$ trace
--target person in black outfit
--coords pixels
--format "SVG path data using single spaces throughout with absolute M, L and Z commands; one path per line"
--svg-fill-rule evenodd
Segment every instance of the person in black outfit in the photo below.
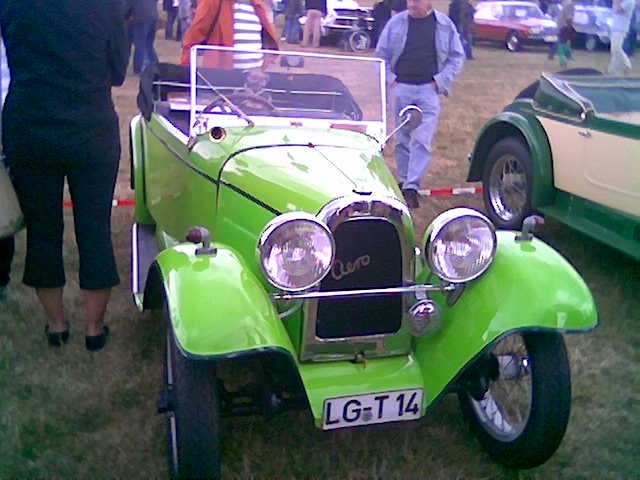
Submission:
M 474 59 L 472 52 L 474 15 L 475 9 L 469 2 L 469 0 L 452 0 L 449 6 L 449 10 L 448 15 L 455 25 L 457 29 L 467 59 Z
M 383 0 L 378 2 L 373 6 L 372 13 L 373 20 L 372 39 L 372 43 L 375 48 L 379 37 L 391 15 L 391 4 L 390 0 Z
M 0 302 L 6 297 L 6 289 L 10 281 L 10 276 L 11 264 L 14 254 L 14 239 L 12 235 L 8 237 L 0 238 Z M 3 103 L 6 90 L 10 80 L 6 63 L 4 45 L 0 37 L 0 110 Z M 0 162 L 4 161 L 1 157 Z
M 109 331 L 103 320 L 111 289 L 119 281 L 111 239 L 110 223 L 112 199 L 120 157 L 119 126 L 111 95 L 111 87 L 121 85 L 125 78 L 129 52 L 122 0 L 3 0 L 0 4 L 0 23 L 12 79 L 3 112 L 2 137 L 4 152 L 11 168 L 17 193 L 25 219 L 27 231 L 27 248 L 23 283 L 33 287 L 48 316 L 47 337 L 51 345 L 65 344 L 69 337 L 69 325 L 65 318 L 63 303 L 64 267 L 62 255 L 64 222 L 62 209 L 63 187 L 66 178 L 73 203 L 74 225 L 79 254 L 79 285 L 83 292 L 87 320 L 85 345 L 88 350 L 98 350 L 104 346 Z

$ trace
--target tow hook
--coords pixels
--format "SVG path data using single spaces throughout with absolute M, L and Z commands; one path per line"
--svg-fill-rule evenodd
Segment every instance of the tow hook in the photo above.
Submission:
M 159 391 L 157 401 L 157 413 L 161 414 L 174 411 L 175 405 L 175 398 L 173 388 L 169 387 Z

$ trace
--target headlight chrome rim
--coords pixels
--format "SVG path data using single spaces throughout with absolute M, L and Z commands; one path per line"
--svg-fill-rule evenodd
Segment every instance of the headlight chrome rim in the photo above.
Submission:
M 426 241 L 424 249 L 427 254 L 427 258 L 429 266 L 436 275 L 443 280 L 452 284 L 463 284 L 475 280 L 485 273 L 494 261 L 497 247 L 497 239 L 495 227 L 491 221 L 486 216 L 480 212 L 471 208 L 463 207 L 458 207 L 447 211 L 436 217 L 427 230 L 425 236 Z M 477 271 L 470 275 L 458 278 L 454 278 L 439 268 L 435 258 L 434 246 L 440 235 L 455 222 L 462 220 L 466 218 L 471 218 L 483 222 L 489 230 L 492 241 L 492 247 L 485 263 Z
M 326 276 L 330 271 L 335 258 L 335 241 L 332 233 L 328 226 L 316 217 L 306 212 L 288 212 L 277 217 L 267 224 L 259 238 L 258 245 L 258 260 L 262 271 L 269 283 L 278 289 L 287 292 L 304 292 L 318 285 Z M 296 222 L 308 222 L 321 229 L 326 235 L 330 243 L 331 252 L 330 259 L 316 279 L 311 282 L 296 286 L 290 286 L 278 281 L 278 279 L 273 277 L 265 265 L 265 259 L 269 252 L 270 246 L 269 241 L 274 233 L 280 229 Z

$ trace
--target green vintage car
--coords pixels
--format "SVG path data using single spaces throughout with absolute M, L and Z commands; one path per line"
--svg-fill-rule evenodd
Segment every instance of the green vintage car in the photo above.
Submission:
M 574 71 L 563 74 L 543 74 L 538 81 L 527 88 L 499 114 L 486 123 L 479 135 L 472 153 L 468 181 L 483 181 L 484 199 L 487 213 L 497 227 L 518 230 L 525 218 L 535 212 L 550 216 L 635 258 L 640 261 L 640 77 L 605 77 L 594 71 Z
M 132 286 L 135 303 L 141 309 L 162 309 L 166 318 L 165 378 L 158 406 L 167 416 L 169 466 L 172 477 L 215 477 L 220 475 L 220 417 L 309 409 L 318 428 L 328 430 L 419 420 L 441 396 L 454 392 L 483 446 L 500 462 L 515 467 L 532 467 L 548 460 L 560 443 L 567 425 L 571 401 L 570 370 L 562 333 L 590 331 L 598 322 L 591 294 L 578 274 L 558 253 L 532 235 L 528 222 L 522 232 L 497 232 L 484 214 L 468 208 L 454 208 L 435 218 L 422 239 L 417 239 L 411 215 L 380 151 L 387 139 L 383 63 L 379 59 L 280 52 L 247 52 L 221 47 L 193 47 L 190 69 L 162 64 L 142 75 L 139 99 L 141 114 L 131 121 L 132 168 L 136 202 L 132 241 Z M 259 363 L 261 383 L 243 386 L 241 378 L 223 379 L 222 369 L 249 358 Z M 421 121 L 416 107 L 408 107 L 403 128 L 411 128 Z

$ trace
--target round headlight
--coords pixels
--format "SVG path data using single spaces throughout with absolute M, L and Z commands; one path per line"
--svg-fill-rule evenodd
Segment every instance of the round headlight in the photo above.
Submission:
M 260 238 L 258 247 L 260 255 L 260 262 L 263 270 L 269 281 L 277 288 L 288 291 L 298 291 L 305 290 L 315 285 L 323 279 L 330 270 L 334 257 L 334 239 L 328 227 L 313 216 L 302 212 L 295 212 L 281 215 L 269 223 L 265 228 Z
M 497 241 L 494 227 L 490 220 L 478 211 L 466 208 L 454 208 L 440 215 L 432 222 L 425 235 L 426 241 L 425 250 L 428 254 L 429 263 L 435 274 L 444 280 L 453 283 L 464 283 L 476 278 L 486 271 L 494 259 Z

